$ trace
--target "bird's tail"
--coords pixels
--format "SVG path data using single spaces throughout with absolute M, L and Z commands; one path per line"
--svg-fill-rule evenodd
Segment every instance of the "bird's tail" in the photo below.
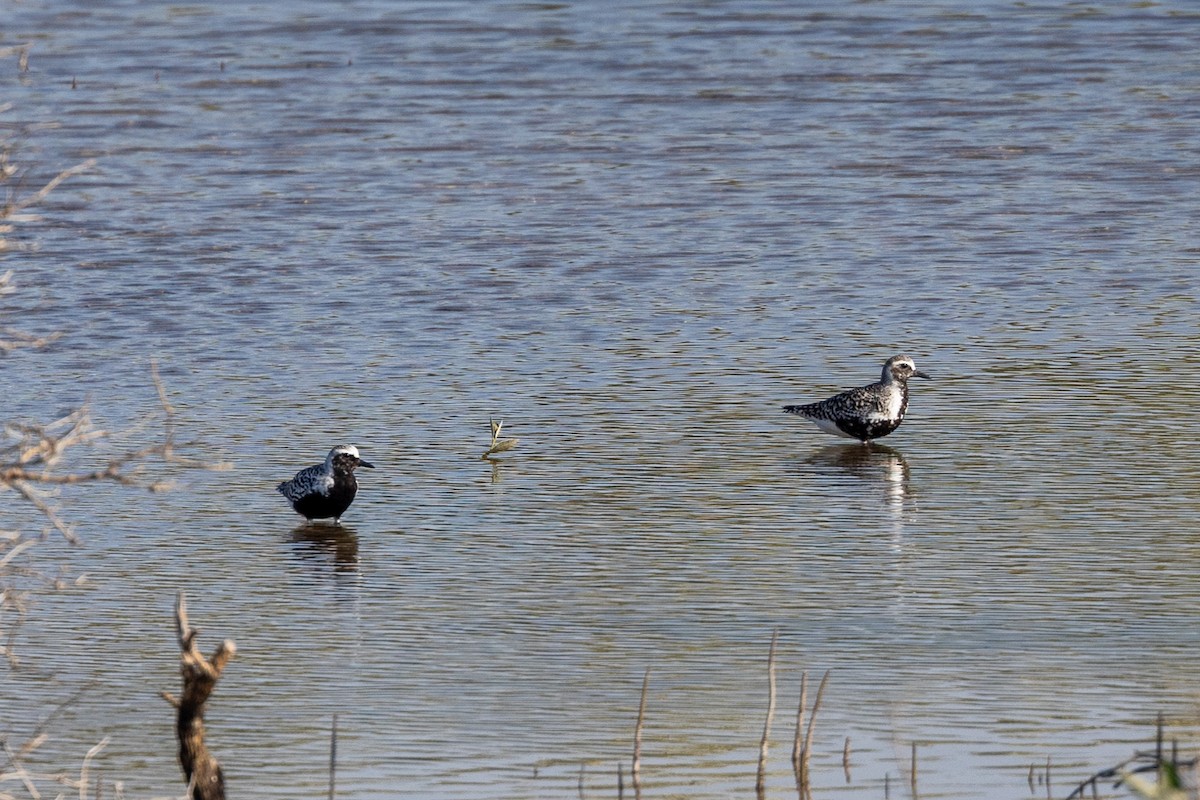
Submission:
M 806 417 L 807 413 L 804 406 L 796 405 L 787 405 L 783 407 L 783 411 L 786 413 L 798 414 Z
M 275 490 L 286 496 L 286 487 L 288 483 L 286 481 L 278 484 Z

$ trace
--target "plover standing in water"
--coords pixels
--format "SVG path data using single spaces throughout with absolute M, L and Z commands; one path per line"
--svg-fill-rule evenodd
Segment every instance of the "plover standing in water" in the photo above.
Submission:
M 797 414 L 814 423 L 822 430 L 830 434 L 857 439 L 865 443 L 893 432 L 902 423 L 908 402 L 908 380 L 913 377 L 929 379 L 929 375 L 917 369 L 912 359 L 904 355 L 898 355 L 889 359 L 883 366 L 881 378 L 878 382 L 841 393 L 820 402 L 803 405 L 790 405 L 782 407 L 785 412 Z
M 298 472 L 295 477 L 278 485 L 276 489 L 290 501 L 295 511 L 309 520 L 332 518 L 337 523 L 355 498 L 358 485 L 353 471 L 358 467 L 374 468 L 372 464 L 361 459 L 357 448 L 351 445 L 338 445 L 330 451 L 324 463 L 306 468 Z

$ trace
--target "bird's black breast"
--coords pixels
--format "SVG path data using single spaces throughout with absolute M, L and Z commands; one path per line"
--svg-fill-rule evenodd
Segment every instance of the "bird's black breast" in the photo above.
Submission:
M 866 415 L 847 415 L 835 417 L 834 421 L 838 428 L 848 435 L 863 441 L 879 438 L 888 435 L 899 427 L 904 417 L 908 401 L 908 393 L 907 386 L 901 385 L 901 402 L 898 415 L 893 418 L 870 417 Z
M 901 419 L 887 420 L 868 420 L 864 418 L 841 418 L 834 421 L 837 427 L 848 435 L 861 441 L 865 441 L 882 437 L 891 433 L 900 425 Z
M 310 519 L 339 518 L 349 507 L 355 498 L 357 490 L 357 483 L 353 475 L 335 475 L 333 485 L 327 494 L 311 493 L 294 502 L 294 507 L 297 512 Z

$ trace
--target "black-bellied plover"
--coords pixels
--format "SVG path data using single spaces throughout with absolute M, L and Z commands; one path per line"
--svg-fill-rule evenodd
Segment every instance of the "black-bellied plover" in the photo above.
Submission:
M 881 378 L 878 382 L 841 393 L 820 402 L 803 405 L 790 405 L 782 407 L 785 412 L 797 414 L 812 422 L 827 433 L 857 439 L 865 443 L 893 432 L 902 423 L 908 402 L 908 380 L 913 377 L 929 379 L 929 375 L 916 369 L 912 359 L 904 355 L 898 355 L 889 359 L 883 366 Z
M 291 502 L 295 511 L 309 520 L 332 518 L 338 523 L 355 498 L 358 486 L 354 473 L 355 469 L 360 466 L 370 468 L 375 467 L 360 458 L 357 448 L 351 445 L 338 445 L 330 451 L 324 463 L 312 466 L 299 471 L 291 480 L 280 483 L 276 489 Z

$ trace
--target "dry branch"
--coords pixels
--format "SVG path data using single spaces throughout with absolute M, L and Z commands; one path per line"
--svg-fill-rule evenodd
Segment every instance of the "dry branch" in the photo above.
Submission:
M 336 780 L 337 746 L 338 718 L 337 714 L 334 714 L 332 720 L 330 747 L 329 782 L 328 796 L 329 800 L 334 800 L 336 793 Z
M 0 800 L 17 800 L 18 796 L 38 800 L 50 796 L 63 800 L 66 796 L 57 790 L 38 789 L 39 785 L 55 784 L 77 789 L 80 800 L 88 800 L 89 779 L 88 774 L 94 759 L 107 745 L 110 740 L 106 737 L 87 751 L 77 779 L 65 772 L 51 773 L 36 773 L 24 765 L 23 761 L 50 738 L 43 730 L 54 716 L 67 706 L 75 702 L 84 691 L 81 690 L 59 706 L 48 716 L 19 748 L 14 749 L 5 735 L 0 735 L 0 750 L 5 758 L 0 766 Z M 19 783 L 24 791 L 23 796 L 4 789 L 2 785 L 9 782 Z M 96 800 L 100 798 L 99 789 L 97 785 Z
M 918 769 L 917 744 L 915 741 L 911 743 L 911 757 L 909 777 L 910 787 L 910 795 L 913 800 L 919 800 L 918 785 Z
M 804 751 L 803 730 L 805 714 L 807 704 L 808 670 L 802 672 L 800 693 L 792 752 L 792 765 L 799 785 L 801 774 L 802 755 Z M 801 800 L 803 800 L 803 790 L 801 786 Z
M 0 430 L 0 491 L 9 490 L 33 508 L 47 524 L 47 530 L 55 530 L 73 545 L 80 541 L 71 523 L 54 502 L 58 487 L 103 482 L 158 492 L 170 486 L 168 481 L 146 476 L 148 463 L 154 458 L 164 464 L 189 468 L 224 469 L 228 466 L 218 462 L 205 462 L 179 456 L 175 439 L 175 409 L 170 403 L 156 367 L 152 363 L 151 374 L 162 411 L 163 434 L 159 443 L 128 451 L 110 460 L 102 467 L 61 471 L 60 465 L 75 450 L 112 437 L 109 432 L 94 427 L 87 404 L 49 423 L 7 422 Z M 18 664 L 12 646 L 16 632 L 26 613 L 25 595 L 27 591 L 17 579 L 57 588 L 63 585 L 61 579 L 22 567 L 20 562 L 40 538 L 17 532 L 0 531 L 0 652 L 14 669 Z M 154 422 L 156 415 L 149 415 L 131 430 L 121 432 L 118 437 L 125 438 Z M 7 276 L 0 276 L 1 289 Z
M 846 784 L 851 784 L 851 765 L 850 761 L 851 749 L 851 740 L 848 735 L 844 741 L 842 764 Z
M 1098 783 L 1112 781 L 1112 788 L 1117 789 L 1133 780 L 1139 775 L 1152 772 L 1156 774 L 1161 782 L 1165 775 L 1183 776 L 1186 771 L 1194 771 L 1200 768 L 1200 758 L 1180 759 L 1177 746 L 1173 741 L 1170 755 L 1164 754 L 1164 719 L 1161 711 L 1157 718 L 1155 749 L 1151 751 L 1136 751 L 1134 755 L 1111 767 L 1098 771 L 1077 785 L 1065 799 L 1083 798 L 1089 789 L 1094 797 L 1098 792 Z M 1164 793 L 1146 796 L 1169 796 Z M 1048 758 L 1047 773 L 1050 768 Z M 1048 774 L 1045 782 L 1049 784 Z
M 648 682 L 651 669 L 647 668 L 644 674 L 639 708 L 635 732 L 634 748 L 631 765 L 631 778 L 635 792 L 635 796 L 640 798 L 641 788 L 640 774 L 641 760 L 641 753 L 647 698 Z
M 42 201 L 64 181 L 93 167 L 96 163 L 95 159 L 89 159 L 81 163 L 63 170 L 48 181 L 38 190 L 19 196 L 9 189 L 7 198 L 0 206 L 0 251 L 7 250 L 11 243 L 2 235 L 12 232 L 14 222 L 24 223 L 34 221 L 40 218 L 27 210 Z M 14 149 L 13 142 L 0 140 L 0 183 L 5 183 L 17 178 L 24 178 L 18 174 L 19 170 L 10 160 L 9 155 Z M 27 64 L 27 50 L 20 56 L 21 64 Z
M 824 674 L 817 690 L 807 728 L 802 741 L 801 732 L 804 722 L 804 716 L 807 691 L 807 672 L 803 672 L 800 704 L 797 716 L 797 721 L 792 758 L 800 800 L 811 798 L 810 771 L 810 762 L 816 719 L 830 674 L 828 669 Z
M 39 190 L 7 204 L 4 210 L 4 216 L 10 216 L 12 211 L 25 209 L 42 201 L 52 191 L 65 180 L 73 176 L 81 173 L 96 165 L 96 159 L 89 159 L 79 164 L 63 170 L 48 182 Z
M 34 348 L 43 347 L 60 338 L 61 334 L 57 332 L 41 337 L 6 327 L 0 327 L 0 349 L 0 353 L 6 353 L 24 347 Z M 12 294 L 15 290 L 12 281 L 14 273 L 11 269 L 0 275 L 0 295 Z M 6 177 L 4 155 L 0 152 L 0 182 Z M 12 230 L 11 225 L 0 225 L 0 235 Z M 0 237 L 0 250 L 4 250 L 4 240 Z
M 0 58 L 8 58 L 15 55 L 18 59 L 18 69 L 20 73 L 28 72 L 29 66 L 29 54 L 33 44 L 26 43 L 22 44 L 0 48 Z
M 205 740 L 204 712 L 206 703 L 225 667 L 236 653 L 236 644 L 227 638 L 216 650 L 211 660 L 205 658 L 196 645 L 197 631 L 190 626 L 184 593 L 180 592 L 176 604 L 176 626 L 178 642 L 181 650 L 181 671 L 183 690 L 178 698 L 163 691 L 162 696 L 177 709 L 177 730 L 180 764 L 190 789 L 189 796 L 194 800 L 225 800 L 223 773 L 218 762 L 208 749 Z
M 79 541 L 72 528 L 37 486 L 59 486 L 98 482 L 107 482 L 159 492 L 170 487 L 170 483 L 162 480 L 148 480 L 141 475 L 146 461 L 155 457 L 168 464 L 205 469 L 225 469 L 229 466 L 220 462 L 206 462 L 181 456 L 177 452 L 175 438 L 175 409 L 169 402 L 156 365 L 151 363 L 151 374 L 162 411 L 163 436 L 160 443 L 128 451 L 110 460 L 101 468 L 60 473 L 53 470 L 69 449 L 112 437 L 107 431 L 94 428 L 87 404 L 48 424 L 8 423 L 3 430 L 9 442 L 0 445 L 0 487 L 13 490 L 36 508 L 51 526 L 73 544 Z M 150 423 L 149 417 L 134 428 L 143 427 Z
M 769 747 L 769 739 L 776 703 L 776 682 L 775 659 L 779 631 L 776 627 L 771 639 L 768 657 L 768 707 L 762 735 L 760 742 L 759 755 L 756 779 L 756 795 L 761 800 L 765 797 L 766 766 Z

